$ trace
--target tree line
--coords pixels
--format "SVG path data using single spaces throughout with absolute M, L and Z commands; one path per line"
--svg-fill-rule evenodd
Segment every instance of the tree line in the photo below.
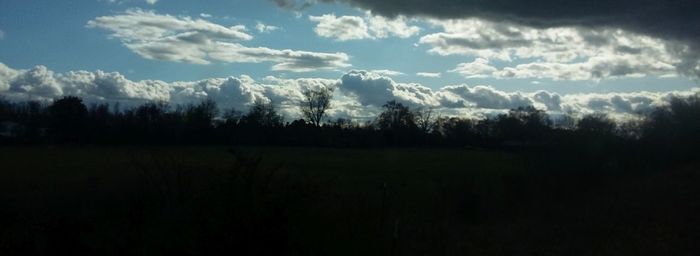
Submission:
M 35 101 L 13 102 L 0 98 L 1 143 L 34 143 L 132 145 L 214 144 L 237 145 L 331 146 L 350 147 L 405 146 L 436 146 L 498 148 L 540 148 L 579 145 L 602 148 L 615 144 L 642 143 L 646 146 L 663 149 L 667 152 L 688 151 L 700 141 L 700 96 L 671 99 L 667 106 L 659 107 L 639 120 L 618 123 L 604 114 L 591 114 L 578 119 L 568 116 L 551 118 L 547 112 L 530 106 L 519 107 L 506 113 L 484 119 L 476 119 L 440 116 L 431 109 L 413 108 L 396 101 L 390 101 L 382 106 L 382 111 L 372 122 L 358 123 L 342 118 L 329 120 L 326 113 L 331 107 L 332 90 L 324 89 L 304 91 L 304 100 L 298 103 L 303 117 L 287 123 L 274 104 L 257 101 L 245 113 L 235 109 L 220 110 L 213 100 L 204 100 L 196 104 L 172 106 L 162 102 L 151 102 L 123 110 L 116 104 L 85 104 L 81 98 L 73 96 L 62 97 L 49 104 Z

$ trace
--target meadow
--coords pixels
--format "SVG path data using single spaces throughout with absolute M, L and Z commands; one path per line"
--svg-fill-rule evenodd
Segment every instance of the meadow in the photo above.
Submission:
M 379 148 L 375 149 L 288 147 L 151 147 L 17 146 L 0 148 L 3 169 L 0 174 L 0 255 L 52 255 L 57 252 L 106 255 L 191 255 L 214 254 L 275 255 L 684 255 L 698 250 L 695 242 L 700 226 L 696 213 L 700 210 L 697 164 L 691 163 L 654 168 L 630 161 L 617 161 L 615 157 L 596 159 L 578 154 L 450 148 Z

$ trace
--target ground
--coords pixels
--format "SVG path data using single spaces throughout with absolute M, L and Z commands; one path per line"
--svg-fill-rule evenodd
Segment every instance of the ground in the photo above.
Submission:
M 107 254 L 217 254 L 236 251 L 241 254 L 334 255 L 677 255 L 690 254 L 698 249 L 692 238 L 699 234 L 700 190 L 697 165 L 687 164 L 666 167 L 662 170 L 589 170 L 566 161 L 574 159 L 544 152 L 533 153 L 467 149 L 391 149 L 172 147 L 43 147 L 1 147 L 0 198 L 3 207 L 0 211 L 0 255 L 30 254 L 45 255 L 58 250 Z

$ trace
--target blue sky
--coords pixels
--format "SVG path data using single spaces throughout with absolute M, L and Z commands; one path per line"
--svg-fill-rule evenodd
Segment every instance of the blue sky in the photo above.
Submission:
M 500 95 L 531 94 L 541 91 L 562 96 L 568 95 L 652 92 L 658 96 L 676 92 L 689 93 L 698 88 L 698 78 L 680 67 L 685 56 L 668 50 L 684 43 L 631 31 L 609 28 L 580 28 L 575 26 L 546 28 L 531 28 L 527 24 L 505 23 L 469 17 L 453 20 L 430 18 L 423 16 L 403 16 L 388 18 L 345 4 L 314 4 L 304 9 L 279 8 L 273 1 L 212 0 L 200 1 L 161 0 L 152 4 L 142 0 L 97 0 L 63 1 L 35 0 L 31 1 L 6 1 L 0 11 L 0 62 L 7 68 L 5 96 L 27 93 L 29 87 L 39 86 L 18 78 L 37 66 L 45 66 L 56 78 L 57 87 L 76 87 L 62 75 L 72 71 L 115 72 L 134 83 L 144 80 L 157 80 L 169 83 L 231 77 L 248 77 L 260 83 L 268 76 L 286 80 L 311 79 L 328 79 L 342 82 L 351 70 L 365 70 L 372 74 L 361 75 L 364 86 L 385 86 L 390 96 L 412 103 L 443 107 L 444 95 L 438 95 L 447 85 L 486 86 Z M 143 34 L 151 29 L 146 21 L 119 27 L 124 22 L 142 19 L 171 21 L 159 39 Z M 193 45 L 184 39 L 174 42 L 165 36 L 179 36 L 193 32 L 197 40 L 208 40 L 209 46 Z M 414 92 L 413 85 L 432 89 L 430 97 L 443 97 L 432 101 L 419 100 L 424 96 Z M 461 95 L 464 107 L 479 107 L 481 98 Z M 340 95 L 361 103 L 363 90 Z M 219 26 L 229 34 L 223 39 L 217 37 L 210 26 Z M 207 28 L 176 28 L 188 22 L 203 24 Z M 274 26 L 272 30 L 261 32 L 255 27 L 260 24 Z M 177 52 L 183 43 L 194 53 Z M 392 24 L 381 29 L 375 24 Z M 593 40 L 604 40 L 603 44 L 595 44 Z M 110 99 L 105 95 L 97 95 L 99 99 Z M 160 55 L 165 49 L 169 55 Z M 232 50 L 237 56 L 228 56 Z M 303 52 L 304 57 L 294 57 Z

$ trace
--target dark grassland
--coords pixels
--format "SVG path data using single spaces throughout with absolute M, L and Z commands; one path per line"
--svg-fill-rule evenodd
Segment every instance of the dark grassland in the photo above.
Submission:
M 594 157 L 576 153 L 501 151 L 470 149 L 350 149 L 286 147 L 240 148 L 212 147 L 109 147 L 27 146 L 0 148 L 0 255 L 54 255 L 67 253 L 102 255 L 518 255 L 691 255 L 700 251 L 697 241 L 700 234 L 700 175 L 697 163 L 690 162 L 676 166 L 648 167 L 635 158 L 619 162 L 615 156 Z

